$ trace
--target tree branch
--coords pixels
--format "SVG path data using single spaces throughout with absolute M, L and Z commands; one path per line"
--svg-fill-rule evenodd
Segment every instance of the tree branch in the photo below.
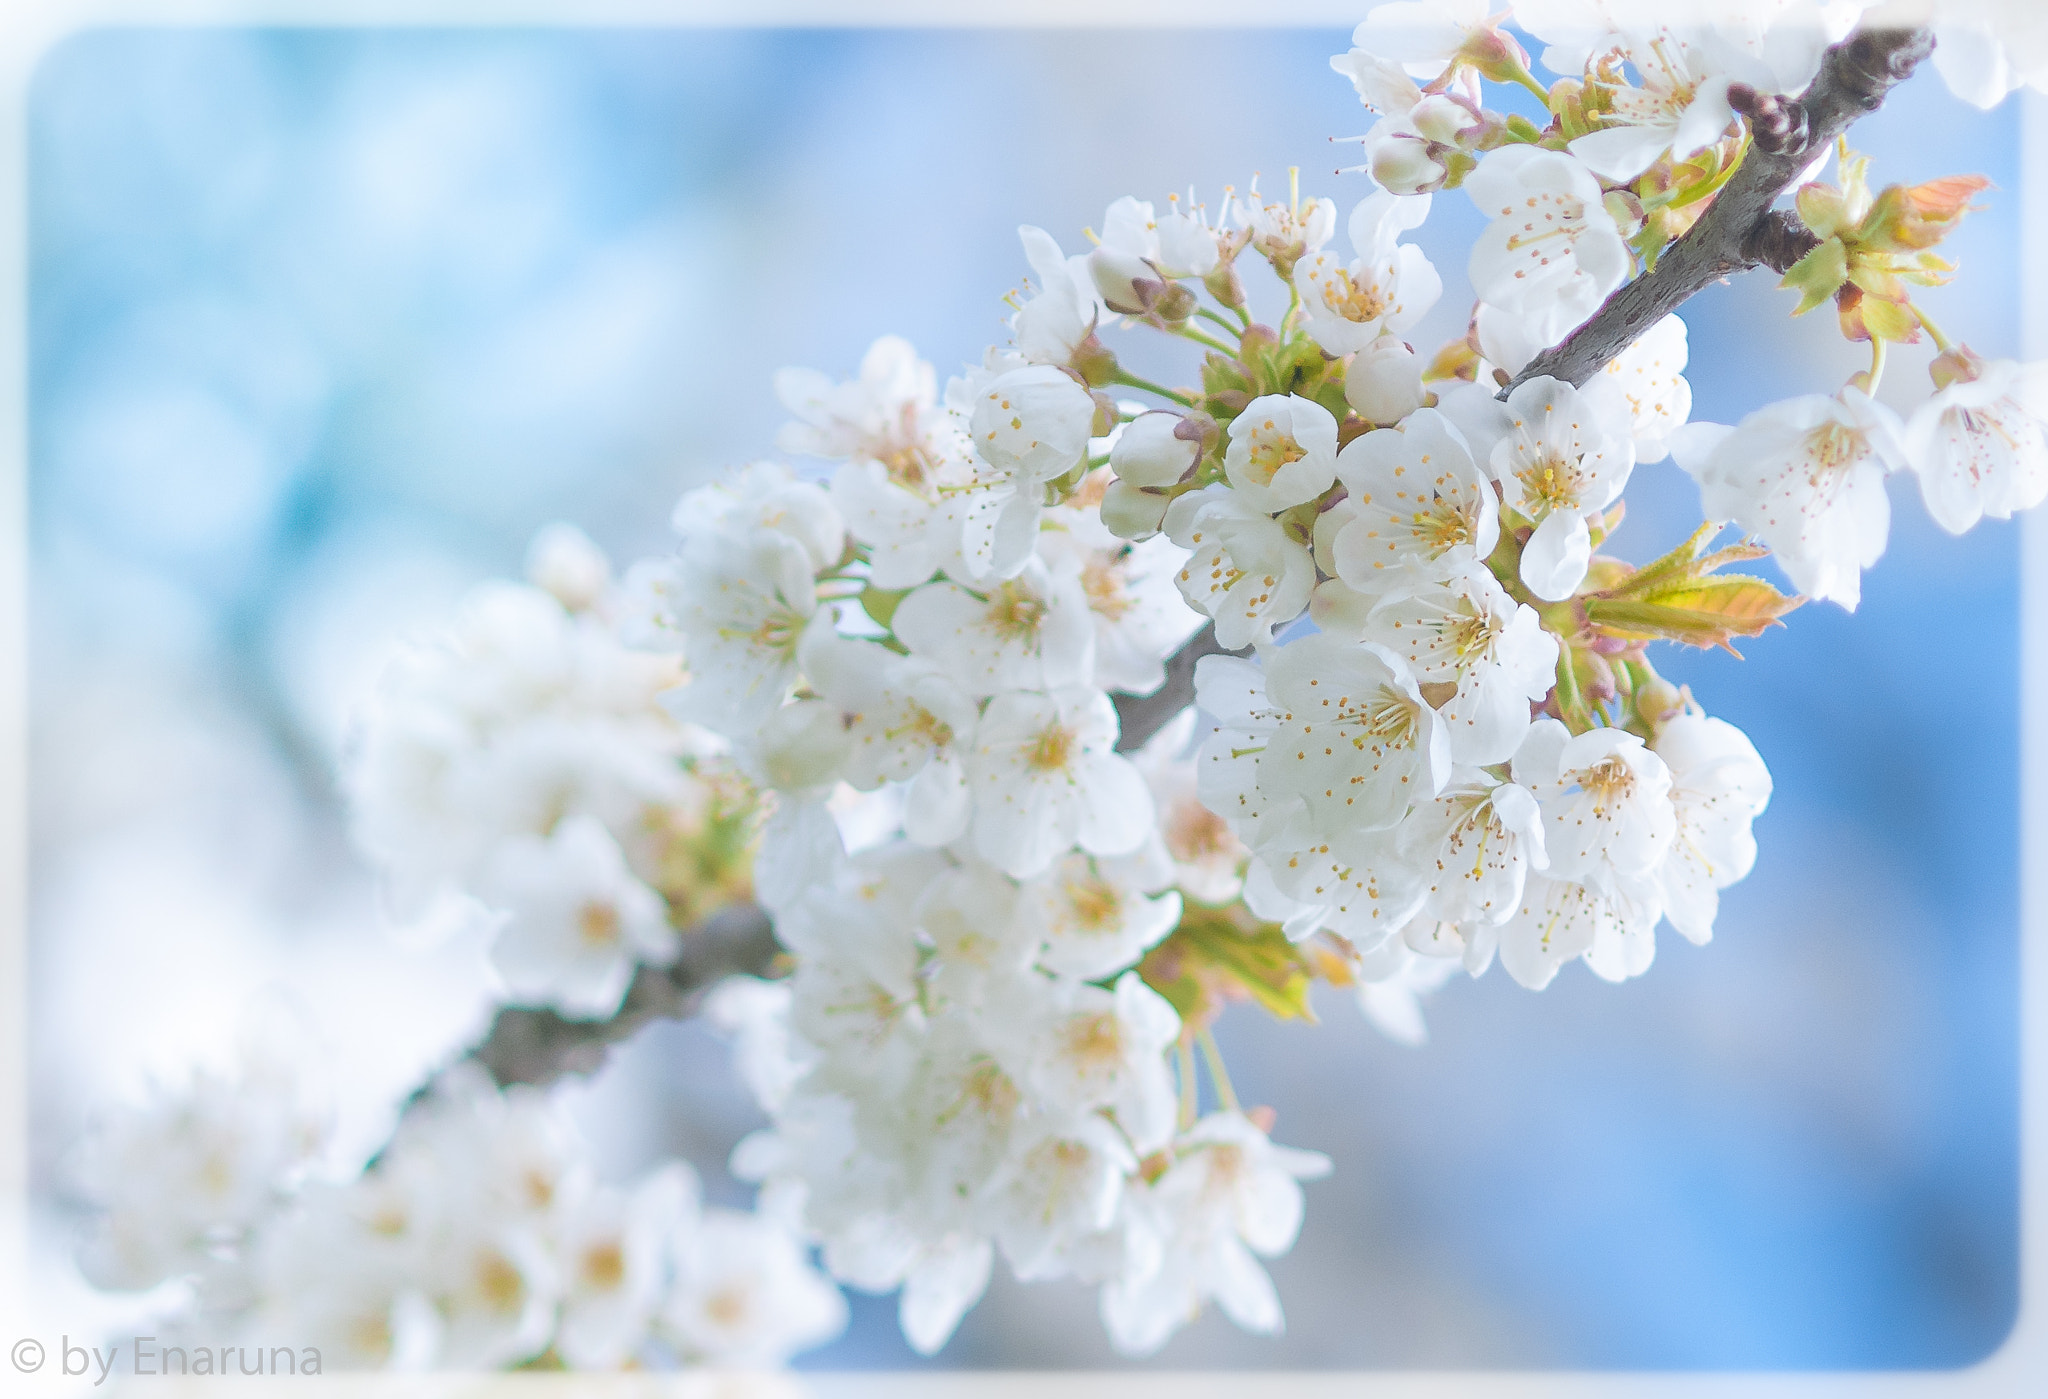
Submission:
M 521 1084 L 546 1086 L 566 1076 L 588 1074 L 601 1067 L 610 1048 L 626 1040 L 655 1020 L 688 1018 L 709 989 L 731 975 L 768 976 L 781 950 L 766 912 L 753 903 L 724 907 L 684 933 L 678 958 L 670 967 L 639 966 L 620 1009 L 606 1020 L 571 1020 L 545 1008 L 501 1006 L 483 1040 L 461 1056 L 480 1064 L 500 1088 Z M 430 1093 L 431 1081 L 414 1093 L 402 1109 L 406 1112 Z
M 1201 629 L 1166 662 L 1166 679 L 1157 691 L 1145 696 L 1118 694 L 1113 697 L 1122 729 L 1115 750 L 1122 753 L 1134 752 L 1194 701 L 1194 670 L 1199 659 L 1210 655 L 1243 653 L 1226 651 L 1216 640 L 1213 623 L 1205 622 Z
M 1826 50 L 1816 78 L 1802 98 L 1775 98 L 1746 89 L 1731 89 L 1731 102 L 1751 120 L 1752 144 L 1743 162 L 1696 224 L 1662 253 L 1654 269 L 1620 288 L 1586 323 L 1529 363 L 1500 396 L 1532 378 L 1545 375 L 1582 385 L 1663 318 L 1710 283 L 1762 263 L 1777 268 L 1805 230 L 1771 207 L 1813 159 L 1860 117 L 1879 108 L 1892 88 L 1908 77 L 1933 50 L 1933 36 L 1927 29 L 1861 31 Z

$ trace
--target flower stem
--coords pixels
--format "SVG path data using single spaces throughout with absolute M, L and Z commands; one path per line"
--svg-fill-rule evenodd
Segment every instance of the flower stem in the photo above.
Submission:
M 1235 335 L 1239 333 L 1240 327 L 1219 314 L 1205 307 L 1197 308 L 1195 314 L 1221 327 L 1230 334 Z
M 1179 1087 L 1178 1124 L 1180 1129 L 1185 1130 L 1193 1126 L 1197 1116 L 1197 1090 L 1194 1051 L 1190 1040 L 1184 1033 L 1178 1043 L 1178 1056 L 1177 1060 Z
M 1197 1032 L 1197 1038 L 1210 1074 L 1219 1102 L 1223 1109 L 1234 1112 L 1240 1111 L 1239 1101 L 1233 1087 L 1212 1033 L 1206 1026 Z
M 1190 397 L 1175 390 L 1164 387 L 1119 368 L 1111 382 L 1151 393 L 1187 407 L 1193 407 L 1193 401 Z
M 1947 353 L 1954 349 L 1954 344 L 1919 306 L 1914 305 L 1912 309 L 1920 326 L 1928 332 L 1940 352 Z
M 1174 333 L 1202 344 L 1234 358 L 1238 353 L 1238 348 L 1205 333 L 1190 325 L 1184 323 L 1174 329 Z

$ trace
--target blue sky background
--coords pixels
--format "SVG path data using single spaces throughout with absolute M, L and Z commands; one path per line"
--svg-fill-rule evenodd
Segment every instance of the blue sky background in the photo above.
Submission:
M 1014 227 L 1037 222 L 1072 248 L 1115 196 L 1261 183 L 1356 200 L 1364 177 L 1330 175 L 1370 120 L 1326 63 L 1342 33 L 100 31 L 73 38 L 45 60 L 30 98 L 35 1149 L 43 1183 L 88 1104 L 216 1051 L 240 1001 L 267 984 L 298 995 L 343 1066 L 345 1138 L 374 1141 L 386 1099 L 473 1030 L 485 995 L 475 945 L 395 946 L 341 834 L 328 773 L 344 714 L 394 633 L 431 626 L 470 581 L 514 570 L 535 527 L 571 518 L 625 561 L 660 548 L 679 491 L 768 449 L 780 418 L 768 381 L 783 363 L 850 373 L 873 336 L 905 333 L 946 373 L 1003 335 L 1001 296 L 1025 274 Z M 1232 1013 L 1221 1028 L 1242 1091 L 1279 1109 L 1279 1138 L 1333 1154 L 1296 1252 L 1274 1265 L 1290 1333 L 1256 1341 L 1211 1316 L 1171 1344 L 1162 1366 L 1952 1367 L 1995 1348 L 2017 1302 L 2017 531 L 2002 523 L 1950 540 L 1898 480 L 1892 541 L 1854 617 L 1824 604 L 1731 656 L 1675 654 L 1658 663 L 1754 738 L 1777 779 L 1755 875 L 1725 895 L 1716 943 L 1696 950 L 1670 934 L 1650 975 L 1616 989 L 1573 967 L 1537 996 L 1496 973 L 1437 995 L 1426 1049 L 1385 1044 L 1334 996 L 1313 1029 Z M 1947 330 L 1991 354 L 2018 350 L 2018 114 L 1965 109 L 1928 74 L 1854 132 L 1882 182 L 1981 171 L 1996 185 L 1950 247 L 1965 276 L 1926 301 Z M 754 1120 L 708 1034 L 665 1026 L 573 1097 L 614 1172 L 681 1149 L 731 1198 L 722 1155 Z M 1729 421 L 1786 393 L 1831 390 L 1862 358 L 1754 275 L 1689 305 L 1696 416 Z M 1108 1363 L 1086 1291 L 999 1282 L 938 1363 L 1051 1366 Z M 1616 550 L 1642 560 L 1682 538 L 1699 517 L 1692 485 L 1669 463 L 1639 467 Z M 1454 192 L 1417 236 L 1447 283 L 1419 346 L 1457 334 L 1469 303 L 1463 256 L 1481 221 Z M 889 1301 L 856 1299 L 854 1329 L 815 1364 L 908 1364 Z M 1193 362 L 1130 336 L 1135 368 L 1184 381 Z M 1886 396 L 1904 409 L 1926 392 L 1911 351 L 1892 365 Z M 67 1289 L 59 1210 L 43 1226 L 50 1287 Z

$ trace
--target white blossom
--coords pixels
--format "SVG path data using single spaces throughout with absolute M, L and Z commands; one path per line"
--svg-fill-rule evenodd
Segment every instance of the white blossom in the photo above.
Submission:
M 1676 828 L 1670 797 L 1672 774 L 1661 758 L 1634 734 L 1607 727 L 1573 735 L 1558 720 L 1536 720 L 1512 762 L 1515 781 L 1533 793 L 1543 810 L 1548 876 L 1581 882 L 1601 891 L 1653 876 L 1673 844 Z
M 1448 730 L 1451 754 L 1457 762 L 1477 767 L 1507 760 L 1521 743 L 1529 725 L 1529 704 L 1544 699 L 1554 684 L 1559 651 L 1557 638 L 1543 628 L 1533 609 L 1513 601 L 1484 567 L 1472 566 L 1453 575 L 1447 582 L 1426 584 L 1386 600 L 1372 610 L 1362 630 L 1363 639 L 1378 642 L 1405 659 L 1421 683 L 1455 683 L 1457 690 L 1438 710 Z
M 1428 884 L 1427 914 L 1433 919 L 1454 924 L 1503 921 L 1517 909 L 1529 871 L 1547 868 L 1542 812 L 1534 795 L 1525 787 L 1493 778 L 1482 769 L 1461 770 L 1444 790 L 1418 807 L 1400 831 L 1404 854 L 1424 867 Z
M 1959 367 L 1966 373 L 1936 392 L 1906 423 L 1904 446 L 1929 514 L 1949 533 L 1963 534 L 1985 516 L 2000 520 L 2041 503 L 2048 490 L 2048 362 L 1985 361 L 1965 354 Z
M 710 1209 L 674 1235 L 674 1280 L 660 1308 L 660 1325 L 692 1364 L 734 1368 L 760 1368 L 784 1365 L 792 1355 L 836 1337 L 845 1327 L 848 1311 L 842 1294 L 810 1267 L 798 1242 L 771 1216 Z
M 1079 463 L 1086 452 L 1096 414 L 1096 403 L 1084 387 L 1062 370 L 1047 365 L 1028 365 L 1000 373 L 976 393 L 969 423 L 974 452 L 1000 476 L 1022 487 L 1035 486 L 1059 477 Z
M 1662 25 L 1631 30 L 1623 39 L 1622 51 L 1639 75 L 1640 86 L 1617 84 L 1608 89 L 1609 106 L 1603 128 L 1569 142 L 1568 149 L 1596 174 L 1617 184 L 1630 182 L 1666 154 L 1681 162 L 1720 138 L 1735 118 L 1728 96 L 1729 82 L 1739 79 L 1767 84 L 1769 77 L 1746 63 L 1731 71 L 1728 52 L 1715 42 L 1713 33 Z
M 1500 408 L 1502 432 L 1485 448 L 1489 467 L 1503 489 L 1503 505 L 1536 526 L 1521 550 L 1521 581 L 1538 597 L 1550 602 L 1570 597 L 1582 582 L 1591 557 L 1590 522 L 1622 493 L 1634 465 L 1633 449 L 1616 393 L 1580 391 L 1567 382 L 1540 375 L 1518 386 Z
M 1605 367 L 1604 374 L 1618 386 L 1628 407 L 1635 460 L 1640 463 L 1662 461 L 1668 454 L 1667 439 L 1689 420 L 1692 403 L 1691 387 L 1683 374 L 1689 359 L 1686 325 L 1675 313 L 1662 318 Z
M 1033 558 L 1018 575 L 977 594 L 951 582 L 934 582 L 904 597 L 892 619 L 892 628 L 911 653 L 938 667 L 967 694 L 980 698 L 1007 689 L 1049 689 L 1089 683 L 1093 669 L 1095 627 L 1078 577 L 1059 577 Z
M 1531 874 L 1520 906 L 1511 918 L 1497 928 L 1482 924 L 1473 931 L 1482 951 L 1467 962 L 1483 970 L 1496 944 L 1502 965 L 1517 982 L 1532 991 L 1545 988 L 1565 962 L 1582 957 L 1601 978 L 1618 981 L 1646 971 L 1654 954 L 1654 930 L 1658 917 L 1655 889 L 1645 881 L 1621 881 L 1605 892 L 1580 883 Z
M 1347 230 L 1356 256 L 1348 266 L 1326 249 L 1304 257 L 1294 265 L 1294 283 L 1300 295 L 1306 331 L 1326 350 L 1339 356 L 1364 349 L 1383 333 L 1403 333 L 1415 324 L 1441 297 L 1441 279 L 1418 247 L 1396 242 L 1400 233 L 1419 226 L 1429 213 L 1429 196 L 1403 197 L 1381 190 L 1359 202 L 1351 214 Z M 1259 411 L 1255 403 L 1246 415 Z
M 1598 181 L 1582 162 L 1570 154 L 1515 143 L 1489 153 L 1463 184 L 1476 205 L 1492 220 L 1474 244 L 1470 265 L 1471 281 L 1480 300 L 1530 318 L 1537 337 L 1551 344 L 1589 317 L 1630 272 L 1631 258 L 1618 230 L 1604 207 Z
M 1710 519 L 1729 521 L 1759 537 L 1771 549 L 1794 586 L 1811 598 L 1832 600 L 1852 611 L 1860 599 L 1860 572 L 1876 562 L 1886 545 L 1890 515 L 1883 478 L 1909 461 L 1896 415 L 1852 387 L 1835 396 L 1808 395 L 1785 400 L 1751 414 L 1734 429 L 1697 423 L 1673 439 L 1673 457 L 1699 483 L 1703 509 Z
M 1163 1243 L 1153 1267 L 1119 1278 L 1103 1290 L 1101 1315 L 1115 1345 L 1126 1355 L 1150 1354 L 1212 1297 L 1235 1322 L 1257 1334 L 1276 1334 L 1283 1326 L 1277 1294 L 1253 1254 L 1274 1256 L 1293 1246 L 1304 1210 L 1299 1181 L 1327 1175 L 1331 1164 L 1322 1154 L 1279 1147 L 1239 1112 L 1221 1110 L 1205 1118 L 1175 1143 L 1173 1164 L 1144 1192 L 1142 1209 Z
M 1386 590 L 1398 576 L 1419 566 L 1432 573 L 1447 573 L 1490 556 L 1498 539 L 1498 510 L 1492 482 L 1472 458 L 1463 439 L 1435 409 L 1418 409 L 1398 428 L 1373 430 L 1353 440 L 1339 455 L 1337 472 L 1348 498 L 1323 518 L 1343 523 L 1333 529 L 1328 552 L 1333 572 L 1351 586 L 1369 594 Z
M 1299 395 L 1268 395 L 1253 400 L 1231 423 L 1224 462 L 1229 484 L 1250 508 L 1270 515 L 1317 498 L 1334 483 L 1337 448 L 1337 422 L 1327 408 Z
M 1106 548 L 1072 534 L 1047 529 L 1039 549 L 1055 570 L 1078 581 L 1093 627 L 1093 683 L 1104 689 L 1138 695 L 1155 693 L 1165 681 L 1164 662 L 1201 627 L 1201 618 L 1178 593 L 1174 579 L 1188 561 L 1188 552 L 1162 536 L 1126 545 L 1113 539 Z
M 1179 924 L 1182 907 L 1180 894 L 1171 891 L 1155 896 L 1139 871 L 1120 867 L 1124 862 L 1100 860 L 1078 853 L 1065 856 L 1025 888 L 1025 903 L 1036 934 L 1044 946 L 1037 959 L 1048 971 L 1083 982 L 1109 976 L 1130 966 Z
M 1718 907 L 1718 891 L 1748 875 L 1757 854 L 1750 824 L 1769 802 L 1773 783 L 1766 767 L 1747 737 L 1727 722 L 1689 710 L 1661 724 L 1652 748 L 1672 772 L 1670 794 L 1676 825 L 1671 849 L 1658 869 L 1665 916 L 1680 933 L 1697 944 L 1709 940 Z
M 1165 531 L 1175 544 L 1193 553 L 1175 579 L 1188 604 L 1214 618 L 1218 643 L 1231 651 L 1270 639 L 1273 630 L 1295 620 L 1306 606 L 1317 575 L 1311 554 L 1267 514 L 1246 503 L 1229 487 L 1216 485 L 1178 497 L 1165 515 Z
M 1009 692 L 996 696 L 984 711 L 969 772 L 975 795 L 974 843 L 982 857 L 1014 878 L 1029 878 L 1045 870 L 1061 852 L 1077 844 L 1091 855 L 1129 854 L 1142 844 L 1154 818 L 1149 793 L 1129 761 L 1112 752 L 1118 730 L 1116 712 L 1101 691 L 1070 689 L 1045 693 Z
M 946 670 L 922 656 L 897 656 L 876 643 L 820 633 L 807 640 L 802 663 L 813 687 L 836 708 L 850 747 L 843 778 L 858 789 L 870 790 L 886 781 L 907 782 L 902 816 L 905 833 L 922 845 L 945 845 L 965 832 L 972 811 L 965 773 L 966 755 L 972 751 L 979 707 Z
M 563 820 L 549 837 L 513 836 L 501 846 L 479 889 L 486 898 L 507 912 L 491 949 L 491 961 L 515 996 L 527 1004 L 546 1004 L 575 1017 L 600 1017 L 616 1012 L 639 963 L 666 965 L 681 947 L 661 896 L 630 873 L 617 841 L 592 816 L 578 815 Z

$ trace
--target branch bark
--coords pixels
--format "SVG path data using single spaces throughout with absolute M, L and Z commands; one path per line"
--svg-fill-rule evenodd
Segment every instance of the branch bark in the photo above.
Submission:
M 1775 99 L 1751 92 L 1731 95 L 1752 119 L 1752 145 L 1744 160 L 1697 223 L 1663 253 L 1654 269 L 1622 287 L 1583 325 L 1527 365 L 1500 396 L 1529 379 L 1545 375 L 1582 385 L 1659 321 L 1712 282 L 1759 264 L 1789 268 L 1784 255 L 1797 245 L 1797 223 L 1771 209 L 1807 165 L 1858 118 L 1879 108 L 1892 88 L 1907 78 L 1934 49 L 1931 31 L 1922 29 L 1860 31 L 1825 52 L 1817 77 L 1799 99 Z
M 1114 700 L 1122 730 L 1115 750 L 1122 753 L 1134 752 L 1194 701 L 1194 671 L 1199 660 L 1210 655 L 1243 653 L 1226 651 L 1216 640 L 1213 623 L 1205 622 L 1200 630 L 1166 662 L 1166 679 L 1158 690 L 1147 696 L 1115 695 Z
M 571 1020 L 549 1009 L 507 1006 L 497 1012 L 485 1037 L 462 1057 L 478 1063 L 501 1089 L 517 1084 L 546 1086 L 566 1076 L 592 1073 L 602 1065 L 611 1047 L 628 1039 L 654 1020 L 688 1018 L 708 990 L 730 975 L 766 976 L 781 951 L 767 913 L 752 902 L 725 907 L 683 934 L 678 960 L 668 967 L 640 966 L 617 1013 L 603 1020 Z M 431 1083 L 416 1091 L 404 1106 L 407 1111 L 430 1093 Z

